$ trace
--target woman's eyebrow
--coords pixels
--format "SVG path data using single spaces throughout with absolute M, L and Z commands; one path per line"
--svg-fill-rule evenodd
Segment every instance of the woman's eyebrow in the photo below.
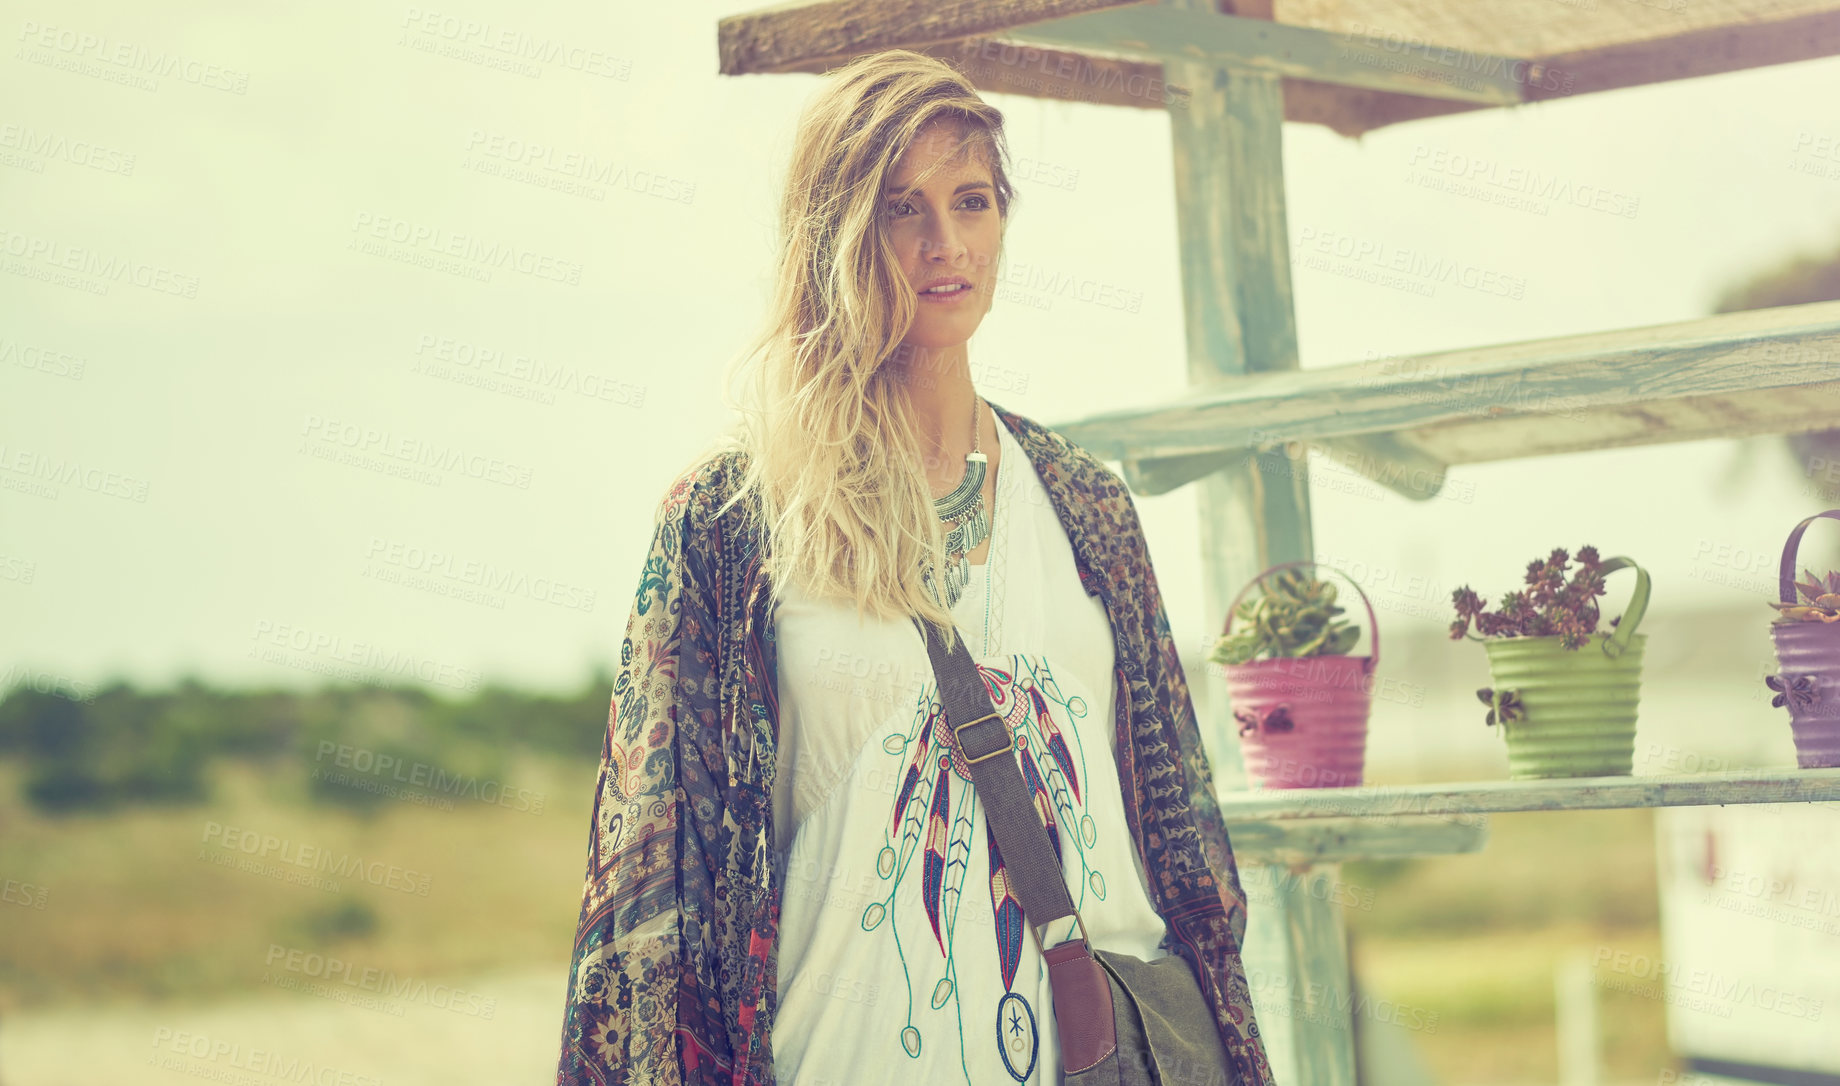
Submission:
M 988 189 L 993 189 L 993 185 L 989 182 L 979 181 L 961 183 L 953 192 L 953 196 L 969 190 L 981 188 Z M 884 193 L 888 196 L 904 195 L 910 192 L 919 191 L 918 189 L 905 189 L 897 187 L 891 187 Z

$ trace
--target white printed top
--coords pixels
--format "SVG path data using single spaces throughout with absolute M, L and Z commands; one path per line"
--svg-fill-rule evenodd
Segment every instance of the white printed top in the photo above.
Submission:
M 778 1081 L 799 1086 L 872 1082 L 997 1084 L 1061 1082 L 1049 979 L 938 703 L 935 678 L 919 632 L 909 621 L 859 621 L 852 606 L 787 593 L 775 612 L 780 722 L 774 817 L 786 869 L 778 951 L 778 1012 L 772 1034 Z M 1151 905 L 1129 833 L 1114 750 L 1114 646 L 1104 606 L 1081 586 L 1071 547 L 1026 452 L 999 421 L 1001 447 L 991 547 L 953 611 L 997 710 L 1007 716 L 1023 772 L 1094 946 L 1151 959 L 1162 957 L 1163 922 Z M 1078 931 L 1070 919 L 1048 935 L 1051 945 Z

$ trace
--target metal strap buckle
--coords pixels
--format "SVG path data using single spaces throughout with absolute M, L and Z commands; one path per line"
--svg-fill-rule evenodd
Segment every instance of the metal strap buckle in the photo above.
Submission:
M 1073 915 L 1079 927 L 1080 939 L 1087 947 L 1090 953 L 1092 947 L 1092 943 L 1084 922 L 1083 917 L 1076 909 Z M 1030 922 L 1030 926 L 1035 936 L 1038 948 L 1044 951 L 1052 948 L 1048 946 L 1043 936 L 1042 928 Z M 1054 945 L 1056 948 L 1072 941 L 1071 935 L 1068 939 Z M 1063 917 L 1049 923 L 1058 924 L 1064 921 Z
M 1015 751 L 1014 740 L 1008 728 L 1004 726 L 1005 745 L 1001 748 L 976 757 L 966 757 L 966 765 L 974 765 L 983 761 Z M 953 727 L 953 732 L 961 753 L 965 750 L 962 733 L 964 729 L 992 720 L 998 720 L 1000 724 L 1003 720 L 998 713 L 993 712 Z

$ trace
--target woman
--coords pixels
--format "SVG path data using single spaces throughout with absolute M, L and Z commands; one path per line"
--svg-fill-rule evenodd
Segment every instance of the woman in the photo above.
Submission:
M 1195 971 L 1240 1084 L 1271 1082 L 1239 956 L 1246 907 L 1134 503 L 1114 473 L 1060 436 L 975 394 L 966 344 L 992 303 L 1013 193 L 1005 175 L 1002 118 L 947 64 L 901 49 L 861 59 L 834 73 L 801 119 L 782 210 L 783 249 L 772 321 L 750 354 L 763 356 L 739 432 L 677 479 L 662 501 L 621 653 L 595 800 L 586 884 L 574 949 L 558 1083 L 1055 1083 L 1061 1079 L 1048 980 L 968 778 L 955 765 L 918 619 L 961 634 L 1023 751 L 1023 768 L 1094 946 L 1151 958 L 1180 953 Z

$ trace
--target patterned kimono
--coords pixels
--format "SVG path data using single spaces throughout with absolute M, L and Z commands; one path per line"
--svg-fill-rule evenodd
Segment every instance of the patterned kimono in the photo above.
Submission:
M 761 1086 L 774 1083 L 770 1034 L 776 1008 L 777 927 L 783 878 L 772 823 L 777 726 L 775 637 L 758 531 L 745 502 L 717 515 L 739 480 L 742 452 L 709 456 L 676 480 L 662 501 L 620 653 L 590 827 L 583 898 L 572 955 L 557 1083 Z M 1247 910 L 1184 677 L 1134 505 L 1122 481 L 1097 459 L 1048 428 L 991 404 L 1023 447 L 1045 486 L 1074 552 L 1081 584 L 1104 605 L 1115 639 L 1114 704 L 1118 770 L 1132 839 L 1155 907 L 1168 926 L 1165 946 L 1194 967 L 1240 1086 L 1273 1084 L 1240 956 Z

